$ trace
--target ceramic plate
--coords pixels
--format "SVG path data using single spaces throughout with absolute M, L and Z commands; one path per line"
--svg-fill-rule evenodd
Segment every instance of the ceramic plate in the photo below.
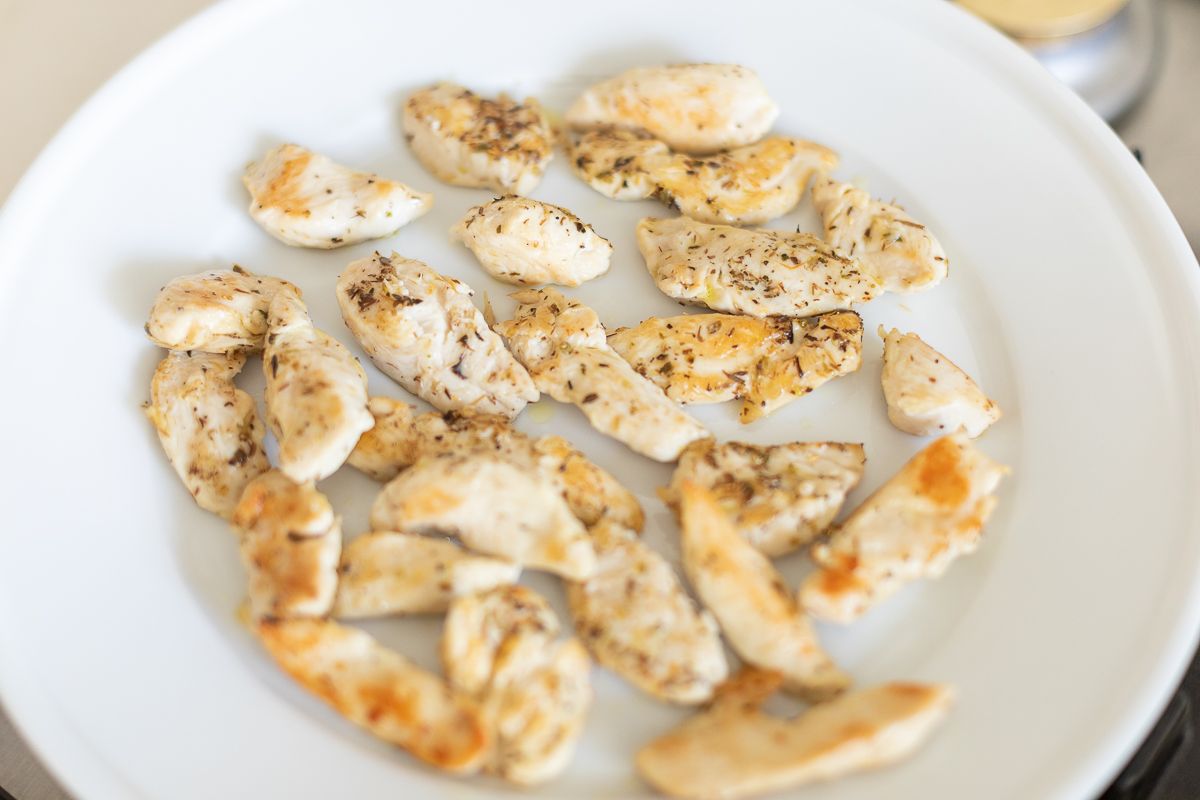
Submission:
M 503 318 L 513 303 L 446 231 L 489 192 L 445 187 L 413 161 L 398 126 L 405 94 L 440 78 L 486 91 L 536 95 L 559 111 L 585 84 L 636 64 L 702 60 L 745 63 L 757 69 L 783 110 L 776 130 L 821 141 L 842 153 L 839 175 L 902 204 L 939 235 L 953 262 L 950 278 L 933 292 L 880 299 L 861 308 L 868 332 L 863 369 L 746 428 L 729 405 L 696 410 L 717 437 L 763 443 L 826 439 L 865 442 L 870 465 L 853 505 L 925 443 L 888 425 L 879 388 L 879 323 L 919 332 L 975 376 L 1006 412 L 978 446 L 1012 468 L 982 548 L 939 581 L 912 587 L 849 628 L 820 627 L 825 643 L 861 686 L 889 679 L 947 681 L 959 689 L 956 710 L 926 748 L 904 765 L 821 788 L 824 798 L 1089 797 L 1106 783 L 1148 728 L 1191 652 L 1200 614 L 1200 542 L 1196 487 L 1200 321 L 1196 263 L 1162 200 L 1111 131 L 1015 47 L 946 3 L 834 2 L 688 6 L 617 0 L 582 10 L 522 1 L 473 5 L 353 0 L 336 4 L 257 2 L 220 5 L 184 26 L 124 70 L 77 115 L 26 176 L 0 220 L 0 334 L 5 342 L 0 547 L 0 688 L 7 711 L 67 788 L 84 797 L 482 797 L 508 790 L 485 779 L 452 781 L 369 737 L 299 690 L 272 665 L 234 616 L 245 586 L 231 533 L 189 501 L 140 410 L 159 353 L 141 331 L 156 290 L 172 276 L 236 263 L 299 283 L 319 325 L 353 346 L 334 305 L 333 281 L 344 265 L 380 247 L 418 258 L 492 296 Z M 325 253 L 287 248 L 250 221 L 239 177 L 246 162 L 287 140 L 435 193 L 435 211 L 387 240 Z M 629 797 L 645 793 L 630 764 L 636 748 L 685 717 L 596 670 L 597 701 L 571 769 L 540 796 Z M 681 310 L 656 291 L 632 242 L 635 222 L 661 206 L 608 201 L 574 179 L 560 155 L 533 196 L 571 208 L 616 244 L 610 273 L 569 293 L 592 305 L 610 327 Z M 637 492 L 648 510 L 648 540 L 670 555 L 678 534 L 654 492 L 670 472 L 590 430 L 576 410 L 544 400 L 520 418 L 525 431 L 563 434 Z M 420 663 L 434 668 L 438 619 L 373 622 L 367 629 Z M 354 534 L 364 529 L 375 484 L 346 468 L 322 484 Z M 807 204 L 773 227 L 815 229 Z M 372 370 L 371 392 L 405 397 L 396 385 Z M 807 569 L 799 556 L 780 563 L 792 583 Z M 540 576 L 530 581 L 561 605 L 561 588 Z M 245 370 L 244 387 L 261 391 L 257 361 Z

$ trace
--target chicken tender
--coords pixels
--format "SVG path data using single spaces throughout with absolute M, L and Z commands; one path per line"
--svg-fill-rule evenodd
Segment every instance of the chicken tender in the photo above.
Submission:
M 450 689 L 439 677 L 416 666 L 401 655 L 382 646 L 364 632 L 326 620 L 267 620 L 258 623 L 257 636 L 280 667 L 295 681 L 348 719 L 386 742 L 406 750 L 421 761 L 450 772 L 463 774 L 477 771 L 491 751 L 492 738 L 482 710 L 474 700 Z
M 171 464 L 199 506 L 228 519 L 248 482 L 270 468 L 263 445 L 265 429 L 252 398 L 234 385 L 234 379 L 246 362 L 245 352 L 225 354 L 170 352 L 157 367 L 151 385 L 151 398 L 145 409 Z
M 403 118 L 404 133 L 414 154 L 435 177 L 452 185 L 486 188 L 503 193 L 528 194 L 538 185 L 552 156 L 555 137 L 551 124 L 537 101 L 531 98 L 519 103 L 503 95 L 495 100 L 485 99 L 459 85 L 441 83 L 414 93 L 405 104 Z
M 848 494 L 860 481 L 866 463 L 862 444 L 823 442 L 757 445 L 734 442 L 720 444 L 707 440 L 690 445 L 682 454 L 669 486 L 659 492 L 662 499 L 678 515 L 681 486 L 689 481 L 708 489 L 742 538 L 769 557 L 782 556 L 806 545 L 827 529 L 842 508 Z
M 708 701 L 716 685 L 726 678 L 728 669 L 716 622 L 708 613 L 699 611 L 664 558 L 637 538 L 634 532 L 606 519 L 589 529 L 598 559 L 596 571 L 585 581 L 567 583 L 567 596 L 575 627 L 597 661 L 652 696 L 675 703 L 692 704 Z
M 431 532 L 456 535 L 466 546 L 481 553 L 508 559 L 530 568 L 549 571 L 574 580 L 588 577 L 595 568 L 595 553 L 585 528 L 572 514 L 555 485 L 499 456 L 480 453 L 424 459 L 388 483 L 375 501 L 371 513 L 371 529 L 422 533 Z
M 858 259 L 866 269 L 877 277 L 887 292 L 909 293 L 930 288 L 941 282 L 948 274 L 948 260 L 941 245 L 924 226 L 914 220 L 900 208 L 874 199 L 866 191 L 822 176 L 815 181 L 812 190 L 813 204 L 822 217 L 826 241 L 840 252 Z
M 377 254 L 350 264 L 337 279 L 337 299 L 345 323 L 377 367 L 407 390 L 443 411 L 469 409 L 513 417 L 540 395 L 530 377 L 487 324 L 471 300 L 472 290 L 462 282 L 443 276 L 420 261 Z
M 373 426 L 374 420 L 367 408 L 367 377 L 360 364 L 341 343 L 314 326 L 297 291 L 286 290 L 277 293 L 270 306 L 269 329 L 263 360 L 266 383 L 265 396 L 268 420 L 279 441 L 279 469 L 295 482 L 318 481 L 334 473 L 346 459 L 362 433 Z
M 544 479 L 555 484 L 574 515 L 587 526 L 607 518 L 638 531 L 644 526 L 644 515 L 637 498 L 611 475 L 593 463 L 560 436 L 545 436 L 534 439 L 515 429 L 504 416 L 466 411 L 418 414 L 413 406 L 390 398 L 374 397 L 368 403 L 377 425 L 362 436 L 348 460 L 351 465 L 380 481 L 388 481 L 424 457 L 452 454 L 463 455 L 479 452 L 498 454 L 519 466 L 537 470 Z
M 831 380 L 857 370 L 861 364 L 862 320 L 854 311 L 839 311 L 805 319 L 782 317 L 755 318 L 741 315 L 703 314 L 647 319 L 635 328 L 621 328 L 608 336 L 609 345 L 640 373 L 662 388 L 670 399 L 680 403 L 716 403 L 741 398 L 740 421 L 750 423 Z
M 322 155 L 294 144 L 286 144 L 272 149 L 260 161 L 250 165 L 243 176 L 243 183 L 251 196 L 249 214 L 265 231 L 286 244 L 303 247 L 330 249 L 392 235 L 403 226 L 426 213 L 432 206 L 432 195 L 416 191 L 402 183 L 345 167 Z
M 591 87 L 580 96 L 566 113 L 566 124 L 577 130 L 612 127 L 644 131 L 663 141 L 673 149 L 693 154 L 706 154 L 754 143 L 767 133 L 780 112 L 758 75 L 748 68 L 730 64 L 680 64 L 667 66 L 632 69 Z
M 637 771 L 657 790 L 675 798 L 739 798 L 782 791 L 896 763 L 914 753 L 943 721 L 953 700 L 953 691 L 945 685 L 893 682 L 853 692 L 814 707 L 789 720 L 765 714 L 760 708 L 779 683 L 779 675 L 747 668 L 721 687 L 713 706 L 642 748 L 636 756 Z
M 787 690 L 818 701 L 840 692 L 849 685 L 849 677 L 840 671 L 821 647 L 812 626 L 768 558 L 740 537 L 712 493 L 697 484 L 683 482 L 680 489 L 681 545 L 683 568 L 702 603 L 717 619 L 728 643 L 749 664 L 782 672 Z
M 663 462 L 674 460 L 688 443 L 709 436 L 703 427 L 674 404 L 656 385 L 638 373 L 609 346 L 604 329 L 594 311 L 552 289 L 528 290 L 512 295 L 521 304 L 514 319 L 496 325 L 496 330 L 507 339 L 515 355 L 528 369 L 539 389 L 559 401 L 577 405 L 596 429 L 648 457 Z
M 469 248 L 486 271 L 496 279 L 512 284 L 527 285 L 551 283 L 574 287 L 608 272 L 613 247 L 610 242 L 597 234 L 592 227 L 564 208 L 513 195 L 507 195 L 471 209 L 450 232 Z
M 555 641 L 560 625 L 544 598 L 523 586 L 510 586 L 460 598 L 453 603 L 445 622 L 441 652 L 444 670 L 453 686 L 478 698 L 495 733 L 495 748 L 486 770 L 519 785 L 540 784 L 560 774 L 569 763 L 592 701 L 589 658 L 578 640 Z
M 924 436 L 951 433 L 962 429 L 971 438 L 976 438 L 1001 417 L 1001 412 L 997 404 L 986 396 L 975 381 L 949 359 L 928 345 L 916 333 L 902 333 L 897 330 L 886 331 L 880 325 L 879 334 L 884 341 L 883 366 L 881 381 L 890 420 L 895 427 L 911 435 Z
M 291 283 L 277 278 L 252 274 L 236 264 L 231 270 L 217 270 L 175 278 L 161 289 L 151 310 L 145 330 L 149 338 L 158 346 L 177 351 L 223 353 L 239 350 L 257 351 L 262 349 L 267 328 L 269 306 L 276 292 L 285 287 L 298 292 Z
M 998 502 L 993 494 L 1008 469 L 979 453 L 962 433 L 938 439 L 916 455 L 897 474 L 875 492 L 837 528 L 827 542 L 814 545 L 810 554 L 820 569 L 805 581 L 799 594 L 801 604 L 813 617 L 848 624 L 913 580 L 939 577 L 957 557 L 975 551 L 981 539 L 982 528 Z
M 390 615 L 443 613 L 455 597 L 517 582 L 521 567 L 511 561 L 472 554 L 448 540 L 391 531 L 374 531 L 355 538 L 342 552 L 340 575 L 333 615 L 343 620 Z
M 651 276 L 660 290 L 673 299 L 718 311 L 761 317 L 775 315 L 804 317 L 845 308 L 869 301 L 883 292 L 882 285 L 855 260 L 842 255 L 811 234 L 766 230 L 750 230 L 727 226 L 706 224 L 684 217 L 668 219 L 645 218 L 637 226 L 637 242 Z
M 771 137 L 752 144 L 707 156 L 691 156 L 673 152 L 663 143 L 643 133 L 611 129 L 586 132 L 570 149 L 571 166 L 577 175 L 599 193 L 618 200 L 635 200 L 655 197 L 693 219 L 713 224 L 760 225 L 788 213 L 798 204 L 814 172 L 830 170 L 838 163 L 836 153 L 820 145 L 795 138 Z
M 320 617 L 329 613 L 338 586 L 338 562 L 341 551 L 341 524 L 327 499 L 310 484 L 296 484 L 280 471 L 272 470 L 256 478 L 247 486 L 232 515 L 232 523 L 238 535 L 241 559 L 249 575 L 248 595 L 251 614 L 256 618 Z

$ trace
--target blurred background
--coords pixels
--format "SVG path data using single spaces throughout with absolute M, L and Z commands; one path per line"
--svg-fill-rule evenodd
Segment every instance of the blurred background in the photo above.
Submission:
M 1054 75 L 1077 91 L 1117 132 L 1138 157 L 1166 199 L 1195 250 L 1200 251 L 1200 0 L 955 0 L 960 5 L 1020 43 Z M 0 105 L 4 119 L 0 136 L 0 201 L 6 198 L 26 168 L 73 111 L 123 64 L 170 29 L 209 4 L 209 0 L 0 0 Z M 1175 800 L 1200 797 L 1200 748 L 1194 744 L 1192 707 L 1200 702 L 1200 666 L 1196 663 L 1143 748 L 1108 791 L 1103 800 Z M 24 747 L 0 710 L 0 800 L 63 800 L 66 796 Z

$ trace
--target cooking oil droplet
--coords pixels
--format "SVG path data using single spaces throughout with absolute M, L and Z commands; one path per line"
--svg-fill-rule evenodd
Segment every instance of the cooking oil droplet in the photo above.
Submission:
M 548 401 L 543 400 L 528 405 L 529 417 L 533 423 L 545 424 L 554 416 L 555 412 L 554 406 Z

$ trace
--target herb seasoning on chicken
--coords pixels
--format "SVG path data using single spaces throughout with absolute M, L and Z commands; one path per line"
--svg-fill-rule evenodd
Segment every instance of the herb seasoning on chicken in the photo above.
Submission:
M 452 234 L 466 245 L 489 274 L 501 281 L 521 285 L 552 283 L 573 287 L 604 274 L 609 268 L 612 246 L 608 240 L 596 234 L 592 227 L 564 208 L 509 194 L 472 208 L 452 230 Z
M 531 98 L 519 103 L 503 95 L 494 100 L 484 98 L 458 85 L 441 83 L 415 93 L 405 103 L 403 118 L 404 133 L 413 152 L 425 167 L 438 178 L 453 185 L 486 188 L 505 193 L 528 194 L 537 186 L 553 154 L 554 132 L 538 102 Z
M 513 319 L 496 325 L 496 330 L 508 340 L 515 354 L 528 368 L 539 388 L 558 401 L 576 404 L 596 429 L 618 440 L 645 456 L 664 462 L 674 460 L 688 443 L 709 436 L 703 427 L 674 404 L 661 389 L 636 371 L 608 345 L 605 331 L 594 311 L 552 289 L 522 291 L 513 295 L 521 305 Z
M 338 278 L 336 296 L 345 323 L 376 366 L 400 385 L 442 411 L 468 409 L 513 417 L 539 394 L 525 368 L 515 360 L 498 335 L 491 331 L 471 299 L 473 292 L 465 283 L 440 274 L 420 261 L 378 254 L 350 263 Z
M 798 204 L 813 173 L 836 167 L 837 155 L 821 145 L 793 138 L 771 137 L 753 144 L 707 156 L 691 156 L 672 152 L 664 143 L 637 131 L 603 130 L 585 133 L 570 149 L 571 166 L 577 175 L 599 193 L 618 200 L 635 200 L 653 197 L 679 209 L 685 216 L 704 222 L 737 225 L 763 224 L 789 212 Z
M 862 320 L 856 312 L 840 311 L 804 319 L 781 317 L 756 318 L 742 315 L 700 314 L 664 318 L 651 318 L 634 327 L 615 331 L 608 339 L 609 344 L 641 374 L 660 386 L 672 400 L 681 403 L 712 403 L 742 399 L 740 418 L 744 424 L 754 421 L 831 380 L 857 370 L 861 364 Z
M 719 311 L 760 317 L 777 315 L 805 317 L 867 302 L 883 292 L 881 284 L 854 259 L 842 255 L 811 234 L 766 230 L 751 230 L 721 225 L 709 225 L 684 217 L 668 219 L 645 218 L 637 226 L 637 242 L 652 278 L 660 290 L 673 299 Z
M 345 167 L 324 156 L 293 144 L 286 144 L 269 151 L 260 161 L 249 165 L 243 177 L 243 183 L 251 195 L 250 215 L 272 236 L 289 245 L 322 249 L 330 249 L 392 235 L 403 226 L 426 213 L 432 205 L 432 195 L 415 191 L 402 183 Z

